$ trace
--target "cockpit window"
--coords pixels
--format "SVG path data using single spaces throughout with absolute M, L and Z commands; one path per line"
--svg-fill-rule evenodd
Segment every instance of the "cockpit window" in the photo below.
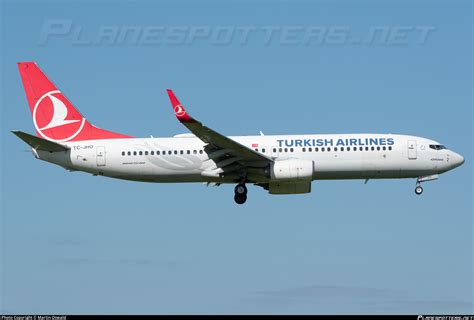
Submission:
M 433 145 L 433 144 L 429 146 L 430 148 L 436 150 L 440 150 L 447 149 L 445 146 L 441 145 Z

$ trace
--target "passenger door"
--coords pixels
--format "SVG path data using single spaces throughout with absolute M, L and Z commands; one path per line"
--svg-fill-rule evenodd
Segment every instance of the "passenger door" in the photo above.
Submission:
M 96 160 L 97 166 L 105 166 L 106 164 L 106 156 L 105 147 L 103 146 L 98 146 L 96 149 Z
M 409 140 L 408 143 L 408 159 L 412 160 L 417 159 L 417 142 L 414 140 Z

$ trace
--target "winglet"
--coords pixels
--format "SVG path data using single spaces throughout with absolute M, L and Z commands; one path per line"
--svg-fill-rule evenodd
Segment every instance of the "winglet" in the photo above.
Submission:
M 167 88 L 167 92 L 174 111 L 177 118 L 180 122 L 195 122 L 195 120 L 189 115 L 176 97 L 172 90 Z

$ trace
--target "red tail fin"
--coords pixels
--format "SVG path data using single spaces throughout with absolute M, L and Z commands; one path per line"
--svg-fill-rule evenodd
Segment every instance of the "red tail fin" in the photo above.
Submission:
M 120 138 L 131 138 L 128 136 L 98 128 L 89 123 L 80 113 L 58 89 L 44 74 L 34 62 L 19 62 L 18 65 L 24 88 L 29 105 L 33 118 L 34 125 L 38 136 L 50 140 L 58 142 Z

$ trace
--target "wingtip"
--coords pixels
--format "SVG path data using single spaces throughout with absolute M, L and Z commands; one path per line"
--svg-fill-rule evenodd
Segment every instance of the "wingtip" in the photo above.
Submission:
M 171 89 L 167 89 L 167 91 L 172 107 L 174 111 L 175 115 L 180 122 L 191 122 L 195 120 L 191 117 L 189 115 L 181 104 L 180 102 Z
M 166 91 L 170 99 L 174 98 L 175 99 L 176 99 L 175 95 L 172 89 L 166 89 Z
M 173 107 L 174 108 L 181 103 L 179 101 L 176 97 L 174 93 L 171 89 L 166 89 L 168 95 L 170 100 Z

